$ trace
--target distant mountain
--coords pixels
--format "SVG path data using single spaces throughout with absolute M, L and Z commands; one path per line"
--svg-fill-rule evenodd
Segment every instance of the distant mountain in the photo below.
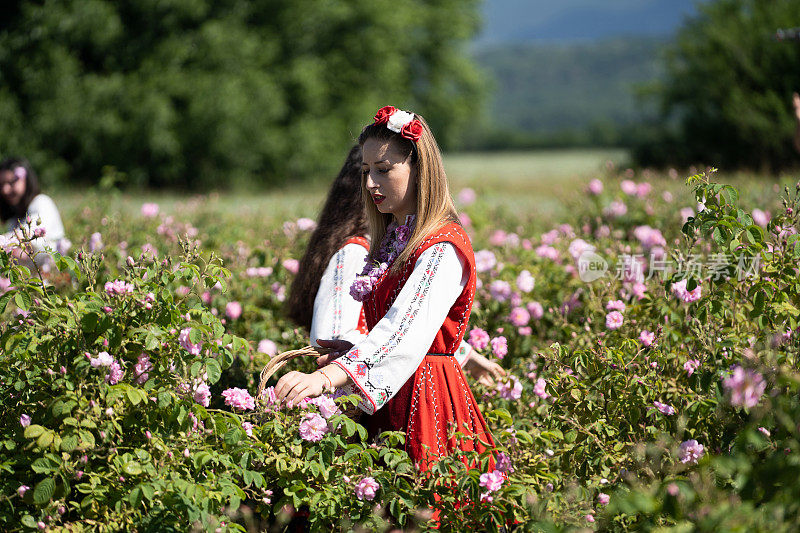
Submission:
M 695 0 L 521 0 L 484 0 L 483 7 L 484 28 L 475 41 L 477 47 L 499 43 L 540 41 L 561 42 L 588 41 L 628 35 L 647 36 L 667 36 L 673 34 L 685 17 L 696 13 Z
M 654 110 L 644 108 L 637 103 L 636 87 L 658 79 L 662 74 L 661 53 L 668 40 L 662 37 L 628 37 L 585 43 L 553 44 L 531 43 L 487 46 L 475 53 L 475 59 L 494 84 L 488 104 L 488 117 L 492 128 L 502 136 L 513 133 L 524 138 L 547 142 L 559 138 L 568 143 L 619 142 L 620 131 L 635 125 Z

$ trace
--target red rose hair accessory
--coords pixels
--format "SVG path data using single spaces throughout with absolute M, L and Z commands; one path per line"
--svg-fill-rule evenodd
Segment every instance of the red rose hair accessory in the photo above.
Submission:
M 421 122 L 417 119 L 413 119 L 412 121 L 404 125 L 401 129 L 400 133 L 402 137 L 409 139 L 415 142 L 417 142 L 421 135 L 422 135 L 423 129 Z
M 383 124 L 388 122 L 390 116 L 398 110 L 392 106 L 385 106 L 378 110 L 374 118 L 374 124 Z
M 422 123 L 417 119 L 413 113 L 400 110 L 392 106 L 386 106 L 378 110 L 374 118 L 375 124 L 386 124 L 387 129 L 399 134 L 405 138 L 417 142 L 423 131 Z

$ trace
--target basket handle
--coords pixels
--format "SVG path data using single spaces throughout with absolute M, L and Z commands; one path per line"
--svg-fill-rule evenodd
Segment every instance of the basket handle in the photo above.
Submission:
M 299 357 L 310 356 L 319 356 L 328 354 L 331 350 L 327 348 L 316 347 L 312 346 L 307 346 L 296 350 L 290 350 L 279 354 L 272 358 L 262 370 L 260 374 L 260 380 L 257 391 L 256 399 L 260 399 L 263 391 L 269 379 L 273 375 L 284 366 L 292 359 Z

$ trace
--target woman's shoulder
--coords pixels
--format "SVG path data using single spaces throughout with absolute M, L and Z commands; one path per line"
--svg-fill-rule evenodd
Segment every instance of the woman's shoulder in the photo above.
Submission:
M 353 236 L 346 240 L 342 247 L 343 248 L 349 245 L 356 245 L 360 246 L 369 251 L 370 247 L 369 240 L 362 236 Z
M 45 194 L 41 193 L 33 198 L 30 203 L 28 207 L 28 211 L 38 211 L 44 209 L 55 209 L 56 207 L 54 200 L 49 196 Z
M 420 245 L 419 250 L 420 252 L 435 244 L 443 242 L 449 242 L 459 250 L 466 253 L 467 249 L 472 254 L 472 247 L 470 238 L 462 226 L 457 222 L 451 221 L 444 224 L 438 229 L 434 231 L 425 238 Z

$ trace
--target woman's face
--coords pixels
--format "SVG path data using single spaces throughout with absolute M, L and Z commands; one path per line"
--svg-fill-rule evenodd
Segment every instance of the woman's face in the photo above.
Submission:
M 16 206 L 21 202 L 25 193 L 26 185 L 26 178 L 22 175 L 18 175 L 10 170 L 0 171 L 0 194 L 5 202 L 9 205 Z
M 394 141 L 384 141 L 371 138 L 363 144 L 362 171 L 365 176 L 365 184 L 379 212 L 392 215 L 401 224 L 405 222 L 405 216 L 416 213 L 416 170 L 410 163 L 410 156 L 406 157 Z

